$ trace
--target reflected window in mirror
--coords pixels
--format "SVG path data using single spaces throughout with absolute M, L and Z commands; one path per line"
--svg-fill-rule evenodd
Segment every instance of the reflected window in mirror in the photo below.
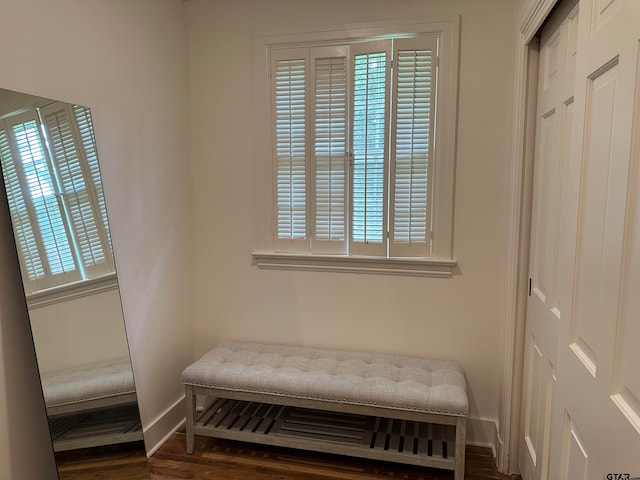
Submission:
M 11 114 L 0 119 L 0 157 L 27 295 L 51 291 L 63 285 L 73 284 L 77 287 L 96 279 L 113 276 L 115 271 L 104 198 L 99 170 L 95 138 L 89 108 L 58 102 L 52 102 L 45 105 Z

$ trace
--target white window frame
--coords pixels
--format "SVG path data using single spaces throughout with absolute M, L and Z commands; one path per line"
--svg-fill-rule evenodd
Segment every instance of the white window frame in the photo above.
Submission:
M 254 35 L 254 159 L 256 178 L 256 247 L 252 255 L 254 264 L 261 268 L 295 270 L 327 271 L 446 277 L 451 277 L 458 267 L 453 252 L 454 186 L 456 143 L 460 21 L 458 14 L 418 21 L 390 22 L 321 29 L 301 33 L 297 32 L 262 33 Z M 431 257 L 378 257 L 350 255 L 277 253 L 273 232 L 274 207 L 273 202 L 273 174 L 271 129 L 270 52 L 283 47 L 304 47 L 345 43 L 395 37 L 413 37 L 425 35 L 436 35 L 439 41 L 438 94 L 436 101 L 436 113 L 435 148 L 433 158 L 433 187 Z

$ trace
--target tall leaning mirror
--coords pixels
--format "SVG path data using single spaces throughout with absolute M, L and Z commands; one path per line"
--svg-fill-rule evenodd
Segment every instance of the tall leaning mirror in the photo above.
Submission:
M 0 162 L 13 228 L 52 440 L 60 478 L 149 479 L 149 474 L 112 249 L 91 113 L 86 107 L 0 89 Z

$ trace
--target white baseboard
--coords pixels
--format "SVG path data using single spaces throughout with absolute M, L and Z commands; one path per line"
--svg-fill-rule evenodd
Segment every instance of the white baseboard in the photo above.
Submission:
M 497 425 L 496 420 L 475 418 L 467 418 L 466 439 L 466 444 L 491 448 L 495 458 L 497 449 L 497 441 L 498 436 L 497 429 Z
M 184 425 L 185 421 L 185 398 L 182 396 L 147 426 L 143 427 L 143 431 L 147 453 L 147 457 L 151 457 L 169 438 L 176 431 Z

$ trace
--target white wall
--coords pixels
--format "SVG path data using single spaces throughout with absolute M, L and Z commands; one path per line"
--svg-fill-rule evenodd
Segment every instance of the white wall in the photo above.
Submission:
M 152 448 L 183 415 L 182 408 L 171 410 L 167 421 L 156 421 L 184 395 L 179 374 L 193 358 L 194 333 L 191 324 L 191 199 L 186 154 L 186 30 L 184 7 L 181 0 L 120 0 L 98 1 L 74 0 L 0 0 L 0 87 L 85 105 L 92 108 L 107 205 L 126 322 L 147 445 Z M 14 363 L 11 358 L 2 361 Z
M 385 0 L 316 1 L 312 0 L 248 0 L 218 1 L 192 0 L 186 4 L 188 12 L 190 91 L 190 139 L 194 192 L 194 211 L 198 224 L 195 240 L 196 271 L 195 312 L 198 356 L 223 339 L 241 339 L 411 354 L 456 359 L 462 363 L 468 376 L 472 418 L 490 422 L 472 422 L 471 439 L 479 442 L 493 442 L 498 411 L 501 364 L 499 343 L 504 314 L 502 293 L 506 262 L 506 217 L 511 129 L 513 70 L 513 0 L 407 0 L 402 2 Z M 260 270 L 251 265 L 251 253 L 256 244 L 255 191 L 257 183 L 269 180 L 254 176 L 252 74 L 253 32 L 303 31 L 322 27 L 453 14 L 461 14 L 461 53 L 454 253 L 462 274 L 449 279 Z M 255 152 L 261 161 L 269 161 L 268 152 Z M 489 427 L 487 432 L 473 431 L 476 426 Z
M 29 307 L 29 315 L 40 373 L 51 372 L 67 368 L 123 358 L 129 356 L 128 346 L 121 306 L 119 292 L 117 288 L 61 302 L 35 307 Z
M 11 226 L 6 197 L 1 194 L 0 199 L 0 479 L 30 479 L 49 480 L 58 479 L 57 475 L 40 384 L 16 251 Z M 0 191 L 4 191 L 4 185 L 0 178 Z

